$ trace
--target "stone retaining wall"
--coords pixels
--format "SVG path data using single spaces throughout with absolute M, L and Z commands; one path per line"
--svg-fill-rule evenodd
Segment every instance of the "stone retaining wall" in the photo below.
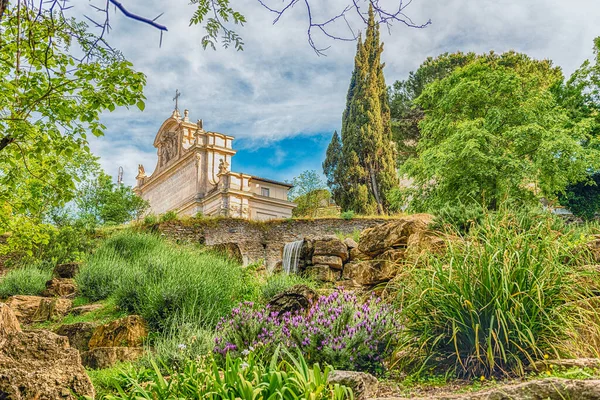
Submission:
M 203 243 L 210 246 L 215 245 L 232 243 L 237 245 L 242 255 L 244 266 L 264 259 L 268 268 L 273 267 L 281 259 L 283 247 L 286 243 L 305 238 L 327 235 L 333 235 L 337 233 L 349 234 L 357 230 L 362 230 L 386 222 L 387 220 L 374 218 L 345 220 L 337 218 L 309 220 L 278 220 L 263 222 L 250 221 L 243 219 L 221 218 L 209 218 L 205 219 L 194 219 L 179 221 L 171 221 L 158 224 L 154 227 L 163 235 L 169 238 L 177 240 Z

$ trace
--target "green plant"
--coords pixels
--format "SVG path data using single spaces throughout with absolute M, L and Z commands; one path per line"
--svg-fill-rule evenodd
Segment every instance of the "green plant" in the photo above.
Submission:
M 94 300 L 112 297 L 122 310 L 143 316 L 153 329 L 164 330 L 171 326 L 171 321 L 181 318 L 187 321 L 193 321 L 201 326 L 214 326 L 219 318 L 226 314 L 237 301 L 247 284 L 242 278 L 242 267 L 233 262 L 211 253 L 191 246 L 175 246 L 154 235 L 126 231 L 108 239 L 82 267 L 76 279 L 82 295 Z
M 281 314 L 273 313 L 269 305 L 263 307 L 247 302 L 233 309 L 229 319 L 223 319 L 217 326 L 217 334 L 214 351 L 222 356 L 229 355 L 242 356 L 250 351 L 258 350 L 263 359 L 269 359 L 278 345 L 286 349 L 298 349 L 309 362 L 327 364 L 346 370 L 366 371 L 378 374 L 383 373 L 385 360 L 390 356 L 398 338 L 400 327 L 396 320 L 397 316 L 389 306 L 381 303 L 381 299 L 371 296 L 367 301 L 360 301 L 353 293 L 336 291 L 328 296 L 321 296 L 315 300 L 307 312 L 285 313 Z
M 160 216 L 160 222 L 165 222 L 174 221 L 178 219 L 178 215 L 176 211 L 172 210 L 165 213 Z
M 17 268 L 10 270 L 7 274 L 0 278 L 0 298 L 5 298 L 14 295 L 39 295 L 45 289 L 45 285 L 48 280 L 51 279 L 52 273 L 52 269 L 41 269 L 35 265 Z
M 142 377 L 151 379 L 142 382 L 139 375 L 126 374 L 128 389 L 118 387 L 118 395 L 105 397 L 112 400 L 139 399 L 204 399 L 208 400 L 229 399 L 257 400 L 278 399 L 345 400 L 353 400 L 354 396 L 351 390 L 345 386 L 328 384 L 327 379 L 332 370 L 329 366 L 322 368 L 317 364 L 310 367 L 300 354 L 297 358 L 288 353 L 285 360 L 278 361 L 278 350 L 268 366 L 263 365 L 250 353 L 246 359 L 227 357 L 223 369 L 211 360 L 188 361 L 180 371 L 169 369 L 167 378 L 155 362 L 151 363 L 152 369 Z
M 315 286 L 315 282 L 309 279 L 301 277 L 302 276 L 295 274 L 277 273 L 268 276 L 265 283 L 260 287 L 262 300 L 268 301 L 275 296 L 296 285 L 305 285 L 314 288 Z
M 479 224 L 474 225 L 465 237 L 449 241 L 446 254 L 432 255 L 424 266 L 419 266 L 412 271 L 412 279 L 404 283 L 401 294 L 405 299 L 403 312 L 406 319 L 406 330 L 410 359 L 426 365 L 431 362 L 460 376 L 486 376 L 516 374 L 523 375 L 526 365 L 548 354 L 558 355 L 557 344 L 566 337 L 575 301 L 587 294 L 585 285 L 576 284 L 573 268 L 590 261 L 583 249 L 574 257 L 574 248 L 569 245 L 573 233 L 563 226 L 563 232 L 554 229 L 560 225 L 552 216 L 527 212 L 509 212 L 488 213 Z
M 351 220 L 353 219 L 355 215 L 354 211 L 350 210 L 348 211 L 342 212 L 339 217 L 345 220 Z
M 149 214 L 144 217 L 143 223 L 148 226 L 156 224 L 158 221 L 158 217 L 154 214 Z
M 361 230 L 357 229 L 355 229 L 350 233 L 343 233 L 338 231 L 334 234 L 341 240 L 345 240 L 343 239 L 349 238 L 353 239 L 356 243 L 358 243 L 360 239 Z

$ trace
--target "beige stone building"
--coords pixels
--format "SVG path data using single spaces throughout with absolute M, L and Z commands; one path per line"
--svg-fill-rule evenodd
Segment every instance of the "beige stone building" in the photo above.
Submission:
M 144 168 L 140 163 L 135 192 L 150 203 L 150 213 L 161 214 L 173 210 L 180 215 L 195 215 L 199 213 L 208 216 L 226 216 L 262 220 L 291 217 L 295 204 L 287 200 L 287 194 L 292 185 L 237 172 L 231 172 L 232 158 L 237 152 L 232 148 L 234 137 L 219 133 L 203 130 L 202 119 L 195 123 L 189 122 L 188 109 L 182 118 L 177 108 L 159 129 L 154 142 L 158 155 L 158 160 L 155 170 L 150 176 L 146 175 Z

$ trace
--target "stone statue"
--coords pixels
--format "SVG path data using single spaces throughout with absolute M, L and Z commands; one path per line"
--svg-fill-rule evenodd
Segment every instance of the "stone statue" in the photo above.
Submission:
M 174 158 L 177 153 L 177 134 L 174 132 L 169 132 L 164 134 L 160 140 L 161 146 L 160 144 L 159 150 L 160 166 L 167 164 L 170 160 Z
M 229 163 L 223 159 L 221 159 L 218 166 L 219 170 L 218 175 L 222 175 L 226 173 L 227 173 L 229 167 Z
M 144 166 L 142 164 L 138 164 L 138 174 L 136 177 L 136 179 L 141 179 L 147 177 L 146 173 L 145 172 Z

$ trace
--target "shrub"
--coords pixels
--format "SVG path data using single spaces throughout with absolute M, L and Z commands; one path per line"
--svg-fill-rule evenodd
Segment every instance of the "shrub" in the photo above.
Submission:
M 7 274 L 0 278 L 0 298 L 5 298 L 14 295 L 39 295 L 45 288 L 45 284 L 51 277 L 52 273 L 52 269 L 42 269 L 35 265 L 13 269 L 7 273 Z
M 158 221 L 158 217 L 154 214 L 149 214 L 145 216 L 143 221 L 144 225 L 153 225 L 157 223 Z
M 353 219 L 355 215 L 354 211 L 349 210 L 351 211 L 346 211 L 341 213 L 340 216 L 342 219 L 347 220 L 351 220 Z
M 246 283 L 242 278 L 242 267 L 219 256 L 191 247 L 175 247 L 156 236 L 131 232 L 125 232 L 109 239 L 89 260 L 82 268 L 76 279 L 82 294 L 92 300 L 113 297 L 120 308 L 128 312 L 138 314 L 144 317 L 152 328 L 162 331 L 169 327 L 173 318 L 181 318 L 187 321 L 193 321 L 203 327 L 214 326 L 220 317 L 227 314 L 236 302 Z
M 572 263 L 586 263 L 586 255 L 582 253 L 573 258 L 572 238 L 569 231 L 559 232 L 554 229 L 559 223 L 550 216 L 527 213 L 500 213 L 486 215 L 480 224 L 474 225 L 467 236 L 459 240 L 450 241 L 445 255 L 432 255 L 425 266 L 413 270 L 414 281 L 404 284 L 408 300 L 404 308 L 406 319 L 406 337 L 413 342 L 405 354 L 421 356 L 420 362 L 430 360 L 442 368 L 464 376 L 523 374 L 526 364 L 542 358 L 546 354 L 557 355 L 556 344 L 565 337 L 574 300 L 579 298 L 585 288 L 573 282 Z
M 296 285 L 303 284 L 313 288 L 315 285 L 314 281 L 302 277 L 296 274 L 277 273 L 269 276 L 266 281 L 261 287 L 261 296 L 267 302 L 275 296 Z
M 145 361 L 144 364 L 149 366 L 152 360 L 158 360 L 159 365 L 167 365 L 174 369 L 183 368 L 187 360 L 196 360 L 212 352 L 214 345 L 215 334 L 210 330 L 200 327 L 193 321 L 188 321 L 181 318 L 171 320 L 170 327 L 164 332 L 151 339 L 150 345 L 152 349 Z
M 130 399 L 224 399 L 277 399 L 350 400 L 354 398 L 351 390 L 345 386 L 328 384 L 327 379 L 332 369 L 328 366 L 322 369 L 318 364 L 310 368 L 302 356 L 294 357 L 288 355 L 285 360 L 278 362 L 276 356 L 267 367 L 256 360 L 252 354 L 245 359 L 226 357 L 224 368 L 220 368 L 216 363 L 207 361 L 188 361 L 181 371 L 167 371 L 168 380 L 161 372 L 159 367 L 154 363 L 151 370 L 142 374 L 125 373 L 125 380 L 129 390 L 125 391 L 121 389 L 118 396 L 110 396 L 109 399 L 121 400 Z
M 280 316 L 271 312 L 269 307 L 259 308 L 250 303 L 245 303 L 234 309 L 229 320 L 222 320 L 217 327 L 218 336 L 216 340 L 215 352 L 224 356 L 228 354 L 239 357 L 252 350 L 258 350 L 267 358 L 271 356 L 273 350 L 280 344 L 289 349 L 298 349 L 310 363 L 328 364 L 337 368 L 380 373 L 383 369 L 383 362 L 391 353 L 397 329 L 393 312 L 377 298 L 373 297 L 363 304 L 353 294 L 337 291 L 328 296 L 321 296 L 306 315 L 302 313 L 286 313 Z
M 171 210 L 166 213 L 161 215 L 160 218 L 160 222 L 164 222 L 173 221 L 177 220 L 178 218 L 177 212 L 173 210 Z

